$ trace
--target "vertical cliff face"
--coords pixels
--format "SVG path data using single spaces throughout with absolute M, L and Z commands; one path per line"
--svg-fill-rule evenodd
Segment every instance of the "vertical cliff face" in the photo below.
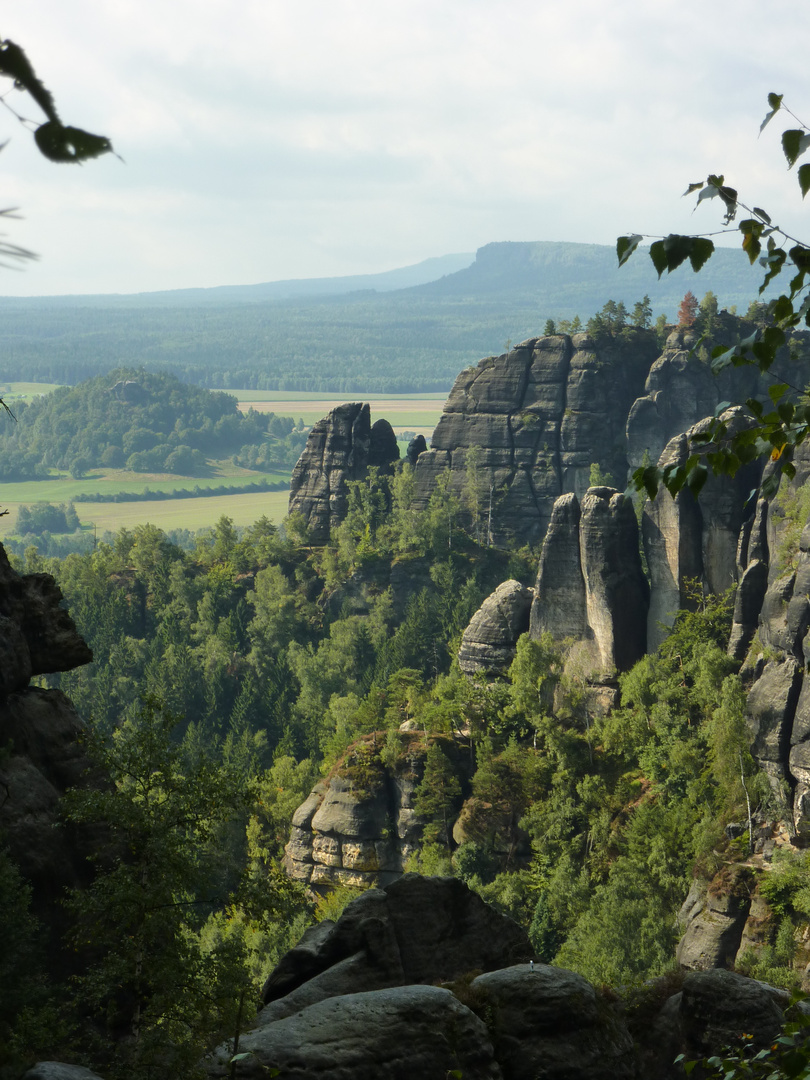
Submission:
M 482 509 L 491 520 L 491 540 L 498 545 L 537 543 L 546 533 L 555 500 L 566 491 L 582 496 L 589 485 L 590 466 L 596 464 L 622 484 L 628 467 L 623 443 L 626 418 L 631 404 L 643 390 L 644 380 L 657 351 L 653 334 L 641 331 L 620 345 L 598 347 L 588 335 L 560 335 L 529 339 L 502 356 L 488 358 L 459 375 L 433 436 L 430 450 L 418 457 L 415 470 L 417 505 L 426 506 L 441 471 L 450 469 L 452 485 L 459 494 L 465 485 L 467 451 L 477 447 L 483 477 Z
M 660 490 L 655 500 L 645 500 L 642 518 L 642 532 L 650 580 L 651 596 L 647 640 L 649 650 L 655 650 L 664 638 L 676 612 L 693 605 L 695 585 L 705 594 L 722 595 L 737 582 L 740 574 L 738 561 L 741 536 L 751 529 L 756 503 L 755 493 L 760 483 L 762 463 L 755 461 L 740 468 L 734 477 L 709 475 L 697 500 L 689 490 L 683 490 L 674 498 L 665 490 Z M 699 437 L 709 422 L 704 420 L 669 441 L 658 462 L 660 467 L 683 466 L 692 454 L 705 455 L 713 449 L 713 445 L 700 442 Z M 732 432 L 753 423 L 740 408 L 728 409 L 722 416 Z
M 631 500 L 610 487 L 592 487 L 587 490 L 580 503 L 574 494 L 565 495 L 556 501 L 541 556 L 531 616 L 530 634 L 535 639 L 547 631 L 559 642 L 577 642 L 577 664 L 592 681 L 609 679 L 632 666 L 646 651 L 646 627 L 650 593 L 641 565 L 636 517 Z
M 87 859 L 96 838 L 88 832 L 58 828 L 58 802 L 68 787 L 83 785 L 90 765 L 80 741 L 82 726 L 71 703 L 61 691 L 29 686 L 31 676 L 69 669 L 91 661 L 93 656 L 67 612 L 60 607 L 61 593 L 53 578 L 47 574 L 19 575 L 11 568 L 4 549 L 0 546 L 0 743 L 8 752 L 0 761 L 0 832 L 11 856 L 33 888 L 33 910 L 52 931 L 55 948 L 65 923 L 65 912 L 61 902 L 66 888 L 82 884 L 87 878 Z M 51 957 L 55 967 L 62 954 L 56 947 Z
M 331 533 L 343 520 L 347 511 L 347 481 L 363 479 L 372 465 L 387 473 L 400 455 L 394 432 L 387 420 L 381 419 L 371 425 L 369 404 L 347 403 L 336 408 L 314 426 L 291 478 L 289 508 L 290 513 L 299 512 L 305 517 L 312 543 L 327 543 Z

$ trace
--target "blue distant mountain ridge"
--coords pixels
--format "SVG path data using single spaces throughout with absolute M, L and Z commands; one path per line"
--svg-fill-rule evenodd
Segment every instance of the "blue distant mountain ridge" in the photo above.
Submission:
M 674 321 L 684 293 L 715 293 L 721 307 L 735 307 L 743 315 L 757 295 L 763 272 L 738 249 L 719 249 L 699 275 L 687 265 L 659 280 L 646 251 L 641 250 L 620 270 L 613 246 L 562 242 L 501 242 L 489 244 L 470 254 L 446 255 L 386 273 L 123 295 L 0 298 L 0 380 L 26 379 L 72 384 L 120 365 L 170 371 L 186 381 L 213 388 L 344 392 L 349 400 L 370 392 L 401 393 L 448 390 L 460 370 L 483 357 L 503 352 L 508 345 L 542 333 L 547 321 L 580 317 L 584 324 L 610 300 L 623 302 L 631 313 L 635 302 L 649 295 L 653 316 Z

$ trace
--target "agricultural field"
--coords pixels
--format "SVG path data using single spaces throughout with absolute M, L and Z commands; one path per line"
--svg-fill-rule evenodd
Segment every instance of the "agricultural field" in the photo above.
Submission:
M 393 395 L 373 394 L 353 394 L 333 395 L 300 392 L 231 390 L 227 392 L 237 396 L 240 410 L 246 411 L 252 408 L 259 412 L 272 412 L 278 415 L 290 416 L 296 421 L 301 418 L 306 426 L 311 426 L 338 405 L 348 401 L 366 401 L 370 403 L 372 422 L 383 417 L 389 421 L 397 434 L 403 431 L 410 431 L 430 438 L 442 412 L 447 395 L 443 393 Z
M 255 472 L 220 462 L 215 476 L 199 477 L 135 473 L 125 470 L 96 471 L 81 479 L 74 479 L 65 474 L 38 481 L 0 484 L 0 507 L 9 512 L 0 518 L 0 538 L 15 534 L 19 506 L 39 503 L 66 504 L 85 494 L 108 496 L 111 501 L 75 502 L 75 508 L 83 527 L 96 527 L 99 532 L 150 522 L 164 529 L 186 528 L 192 530 L 209 526 L 224 514 L 232 518 L 237 526 L 250 524 L 264 514 L 277 524 L 287 514 L 288 490 L 178 498 L 170 494 L 182 489 L 231 487 L 240 483 L 246 486 L 261 481 L 276 483 L 289 481 L 289 474 L 284 472 Z M 151 492 L 166 492 L 167 498 L 113 502 L 112 498 L 121 493 L 143 493 L 147 488 Z
M 149 522 L 167 530 L 178 528 L 193 530 L 208 527 L 224 514 L 232 518 L 236 525 L 248 525 L 264 514 L 277 524 L 287 515 L 288 491 L 252 492 L 195 498 L 172 498 L 172 493 L 181 489 L 229 487 L 242 483 L 289 481 L 289 472 L 253 471 L 225 462 L 212 462 L 209 476 L 182 476 L 163 473 L 143 473 L 120 469 L 94 469 L 80 479 L 71 478 L 67 473 L 55 474 L 45 479 L 0 484 L 0 508 L 9 512 L 0 518 L 0 538 L 15 534 L 18 507 L 38 503 L 66 504 L 85 494 L 107 495 L 111 501 L 75 502 L 75 508 L 83 528 L 95 528 L 99 533 Z M 345 400 L 368 400 L 372 406 L 372 421 L 384 417 L 390 421 L 396 432 L 418 432 L 430 439 L 447 397 L 442 393 L 395 395 L 374 394 L 346 395 L 282 391 L 226 391 L 238 398 L 240 411 L 254 410 L 301 419 L 308 428 Z M 11 405 L 53 391 L 55 384 L 28 382 L 0 384 L 0 395 Z M 166 499 L 113 502 L 113 497 L 121 493 L 141 493 L 146 490 L 166 493 Z M 404 454 L 408 439 L 399 439 L 400 451 Z

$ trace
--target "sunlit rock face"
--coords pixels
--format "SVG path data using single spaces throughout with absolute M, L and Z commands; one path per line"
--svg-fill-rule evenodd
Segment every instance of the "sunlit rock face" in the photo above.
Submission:
M 290 489 L 289 512 L 302 514 L 308 526 L 311 542 L 318 544 L 328 542 L 332 532 L 344 519 L 347 511 L 348 481 L 364 479 L 371 465 L 389 473 L 393 462 L 399 459 L 399 448 L 391 425 L 384 418 L 371 425 L 369 404 L 348 403 L 339 406 L 314 425 L 304 450 L 292 473 Z
M 512 579 L 501 584 L 485 601 L 473 617 L 464 632 L 459 652 L 459 666 L 464 673 L 470 675 L 480 672 L 489 675 L 505 675 L 514 659 L 518 638 L 529 629 L 530 611 L 534 592 Z
M 600 679 L 628 670 L 645 652 L 649 592 L 640 561 L 637 520 L 631 500 L 611 487 L 589 487 L 580 502 L 572 493 L 556 501 L 541 556 L 531 616 L 531 636 L 536 639 L 548 632 L 556 641 L 575 646 L 577 661 L 586 677 Z
M 529 339 L 502 356 L 488 358 L 459 374 L 431 440 L 431 449 L 419 455 L 415 465 L 416 505 L 426 507 L 440 474 L 449 468 L 452 489 L 460 496 L 468 485 L 468 452 L 475 448 L 478 456 L 480 517 L 486 522 L 486 540 L 499 545 L 537 543 L 546 533 L 555 500 L 566 491 L 582 496 L 587 488 L 592 464 L 623 485 L 626 476 L 625 427 L 630 406 L 643 391 L 646 375 L 658 352 L 653 333 L 641 330 L 620 343 L 598 346 L 587 334 L 550 336 Z

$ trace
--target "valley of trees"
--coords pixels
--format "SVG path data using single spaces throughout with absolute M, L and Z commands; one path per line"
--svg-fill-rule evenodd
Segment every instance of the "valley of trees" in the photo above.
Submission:
M 23 920 L 17 932 L 26 973 L 0 1003 L 0 1016 L 17 1029 L 12 1051 L 62 1052 L 70 1039 L 113 1077 L 146 1075 L 171 1053 L 173 1076 L 189 1075 L 204 1046 L 239 1029 L 269 968 L 312 920 L 336 914 L 354 891 L 337 888 L 316 907 L 277 869 L 292 814 L 314 782 L 349 754 L 359 769 L 392 765 L 403 751 L 402 720 L 413 720 L 427 757 L 416 806 L 424 821 L 423 841 L 409 868 L 425 873 L 454 874 L 528 928 L 538 958 L 576 969 L 597 983 L 634 983 L 671 969 L 678 914 L 696 864 L 707 875 L 744 855 L 748 834 L 731 841 L 723 826 L 746 819 L 746 798 L 761 806 L 769 797 L 747 748 L 743 687 L 724 648 L 731 617 L 728 597 L 702 598 L 679 618 L 664 646 L 621 678 L 622 708 L 596 721 L 586 708 L 585 683 L 562 675 L 559 645 L 522 638 L 507 680 L 491 682 L 462 675 L 455 659 L 461 632 L 485 596 L 509 576 L 532 584 L 538 553 L 500 551 L 480 544 L 459 525 L 472 511 L 473 483 L 460 501 L 441 483 L 425 512 L 413 510 L 411 468 L 405 463 L 390 480 L 375 473 L 351 486 L 350 513 L 329 547 L 311 549 L 302 520 L 291 517 L 279 531 L 263 518 L 240 535 L 225 517 L 184 551 L 151 525 L 120 534 L 91 553 L 46 560 L 31 547 L 18 569 L 54 573 L 78 627 L 94 650 L 94 663 L 43 681 L 62 688 L 90 722 L 99 758 L 116 781 L 116 789 L 72 798 L 66 813 L 73 822 L 107 822 L 132 858 L 101 867 L 96 887 L 72 899 L 84 948 L 101 941 L 100 953 L 70 993 L 75 1010 L 60 1008 L 35 974 L 35 932 Z M 783 932 L 750 970 L 790 985 L 793 928 L 802 909 L 803 855 L 773 876 Z M 448 827 L 464 798 L 468 810 L 467 840 L 456 846 Z M 0 885 L 12 899 L 25 891 L 9 867 Z M 104 1030 L 88 1031 L 81 1009 L 109 1017 Z M 405 594 L 390 585 L 393 568 L 405 569 L 409 586 Z M 470 760 L 461 774 L 447 756 L 451 744 Z M 125 927 L 131 951 L 104 949 Z

